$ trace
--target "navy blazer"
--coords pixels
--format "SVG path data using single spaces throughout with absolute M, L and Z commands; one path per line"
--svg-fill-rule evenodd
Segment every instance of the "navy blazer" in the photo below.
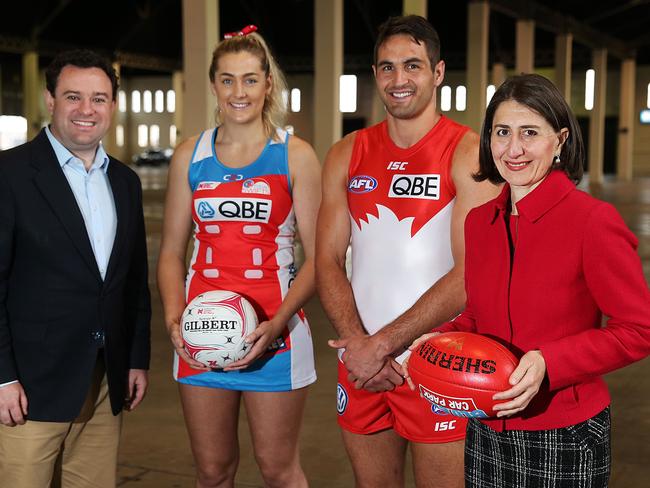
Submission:
M 150 327 L 151 309 L 147 278 L 147 256 L 140 180 L 134 171 L 111 157 L 107 172 L 115 203 L 117 219 L 116 234 L 105 278 L 101 279 L 81 212 L 45 132 L 41 131 L 32 141 L 0 154 L 0 384 L 18 379 L 25 390 L 28 401 L 28 419 L 40 421 L 72 421 L 79 413 L 88 390 L 101 341 L 96 338 L 104 332 L 104 352 L 112 411 L 115 415 L 122 409 L 127 390 L 129 368 L 148 369 L 150 353 Z

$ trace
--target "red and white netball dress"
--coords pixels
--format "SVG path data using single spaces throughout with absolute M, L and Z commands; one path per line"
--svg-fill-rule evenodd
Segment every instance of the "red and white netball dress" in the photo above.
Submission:
M 242 168 L 229 168 L 218 160 L 214 150 L 217 128 L 202 133 L 197 142 L 189 168 L 189 183 L 193 193 L 194 248 L 186 283 L 186 298 L 188 302 L 202 292 L 218 289 L 234 291 L 246 297 L 255 308 L 260 323 L 273 317 L 287 293 L 295 274 L 293 246 L 295 231 L 295 220 L 288 167 L 288 133 L 278 130 L 278 140 L 270 139 L 256 161 Z M 205 372 L 191 368 L 175 354 L 174 377 L 181 383 L 238 390 L 267 391 L 285 391 L 304 387 L 316 380 L 311 335 L 304 312 L 300 310 L 291 319 L 280 337 L 272 343 L 267 352 L 247 369 L 227 372 L 221 371 Z
M 364 327 L 369 334 L 374 334 L 411 307 L 431 286 L 452 269 L 454 264 L 451 246 L 451 220 L 456 191 L 451 175 L 452 158 L 457 145 L 468 129 L 443 116 L 417 144 L 405 149 L 397 147 L 388 135 L 387 121 L 357 132 L 349 168 L 348 203 L 351 221 L 352 263 L 351 283 L 357 308 Z M 422 401 L 404 385 L 382 395 L 354 389 L 347 381 L 345 367 L 339 363 L 338 409 L 339 422 L 345 429 L 359 433 L 370 433 L 392 427 L 405 438 L 419 442 L 444 442 L 464 437 L 464 419 L 454 419 L 446 421 L 442 412 L 432 412 L 431 419 L 424 419 L 414 402 Z M 402 361 L 404 354 L 396 359 Z

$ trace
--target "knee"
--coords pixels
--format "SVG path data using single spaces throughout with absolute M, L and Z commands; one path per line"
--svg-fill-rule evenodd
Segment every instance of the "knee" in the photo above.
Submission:
M 216 488 L 233 486 L 237 465 L 237 459 L 232 460 L 228 460 L 225 462 L 212 462 L 208 464 L 197 466 L 197 487 L 202 488 Z
M 266 457 L 255 456 L 265 485 L 271 488 L 280 487 L 296 487 L 307 486 L 306 479 L 304 474 L 300 466 L 298 459 L 286 460 L 271 457 L 265 458 Z

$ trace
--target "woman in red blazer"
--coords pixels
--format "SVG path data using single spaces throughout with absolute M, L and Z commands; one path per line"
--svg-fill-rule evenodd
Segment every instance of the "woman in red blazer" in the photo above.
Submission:
M 465 222 L 465 274 L 467 299 L 466 310 L 453 321 L 439 327 L 436 332 L 459 330 L 489 335 L 507 345 L 521 360 L 510 379 L 512 388 L 493 397 L 501 402 L 497 419 L 469 421 L 467 432 L 465 456 L 466 487 L 523 487 L 527 486 L 594 487 L 607 486 L 610 469 L 610 395 L 601 375 L 642 359 L 650 353 L 650 296 L 636 248 L 637 240 L 613 207 L 575 188 L 582 176 L 584 150 L 579 127 L 567 103 L 553 84 L 542 76 L 530 74 L 512 77 L 498 89 L 488 106 L 481 136 L 479 181 L 506 182 L 499 197 L 471 211 Z M 603 314 L 610 319 L 602 326 Z

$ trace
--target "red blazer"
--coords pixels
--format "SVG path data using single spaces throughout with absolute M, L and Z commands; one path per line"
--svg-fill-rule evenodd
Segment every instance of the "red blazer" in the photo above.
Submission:
M 593 416 L 609 405 L 610 398 L 607 386 L 600 376 L 646 357 L 650 352 L 650 295 L 636 249 L 638 241 L 612 206 L 578 190 L 562 171 L 552 171 L 540 185 L 517 204 L 519 214 L 516 244 L 512 260 L 508 242 L 506 210 L 510 204 L 510 189 L 507 184 L 499 197 L 471 211 L 465 222 L 465 284 L 467 295 L 466 310 L 452 322 L 443 325 L 436 331 L 464 330 L 492 336 L 508 346 L 519 357 L 529 350 L 540 349 L 546 361 L 547 376 L 540 390 L 525 410 L 512 418 L 484 421 L 493 429 L 543 430 L 575 425 Z M 601 328 L 603 314 L 610 318 Z

